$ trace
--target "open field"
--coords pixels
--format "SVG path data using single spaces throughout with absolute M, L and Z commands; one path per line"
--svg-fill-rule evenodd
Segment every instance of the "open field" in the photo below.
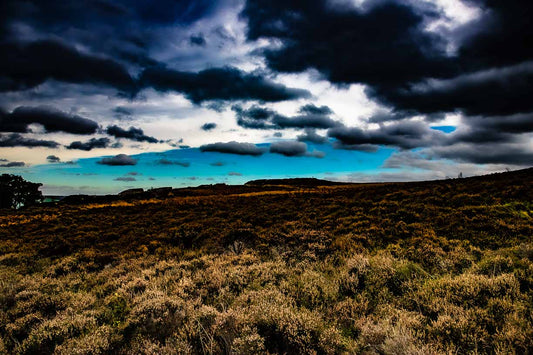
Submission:
M 480 177 L 431 182 L 318 186 L 301 186 L 294 182 L 284 186 L 253 186 L 206 188 L 190 196 L 116 200 L 102 203 L 60 204 L 0 213 L 0 353 L 29 354 L 100 354 L 275 353 L 454 354 L 485 353 L 492 354 L 529 353 L 533 352 L 533 169 Z

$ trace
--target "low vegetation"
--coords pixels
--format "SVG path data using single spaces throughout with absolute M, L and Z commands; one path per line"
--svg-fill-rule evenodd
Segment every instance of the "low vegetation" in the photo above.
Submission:
M 203 195 L 85 204 L 60 204 L 0 212 L 0 353 L 27 354 L 204 354 L 302 353 L 309 354 L 525 354 L 533 352 L 533 169 L 482 177 L 418 183 L 315 186 L 286 185 L 262 190 L 255 184 L 251 193 L 245 185 L 225 194 L 204 191 Z

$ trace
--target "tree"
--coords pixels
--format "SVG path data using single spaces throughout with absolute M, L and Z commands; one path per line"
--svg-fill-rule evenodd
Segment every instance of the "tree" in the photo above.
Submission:
M 8 174 L 2 174 L 0 177 L 0 208 L 19 208 L 22 206 L 30 206 L 43 201 L 43 197 L 39 188 L 43 184 L 30 182 L 25 180 L 20 176 Z

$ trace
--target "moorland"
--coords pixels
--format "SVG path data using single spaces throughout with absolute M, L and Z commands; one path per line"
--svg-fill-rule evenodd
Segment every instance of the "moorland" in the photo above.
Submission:
M 533 351 L 533 169 L 477 177 L 413 183 L 331 184 L 315 180 L 294 180 L 258 181 L 241 186 L 216 186 L 182 190 L 162 196 L 145 194 L 103 199 L 78 199 L 0 212 L 0 354 L 248 354 L 257 353 L 316 354 L 526 354 Z

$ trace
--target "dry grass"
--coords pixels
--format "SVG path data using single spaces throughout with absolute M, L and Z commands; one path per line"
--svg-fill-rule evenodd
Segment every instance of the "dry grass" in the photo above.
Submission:
M 531 179 L 522 179 L 511 184 L 492 181 L 456 182 L 455 190 L 441 184 L 382 185 L 318 188 L 315 192 L 248 195 L 202 196 L 89 208 L 83 205 L 5 213 L 1 221 L 10 221 L 0 234 L 0 353 L 27 354 L 245 354 L 267 353 L 338 354 L 527 354 L 533 350 L 533 265 Z M 442 196 L 434 194 L 441 188 Z

